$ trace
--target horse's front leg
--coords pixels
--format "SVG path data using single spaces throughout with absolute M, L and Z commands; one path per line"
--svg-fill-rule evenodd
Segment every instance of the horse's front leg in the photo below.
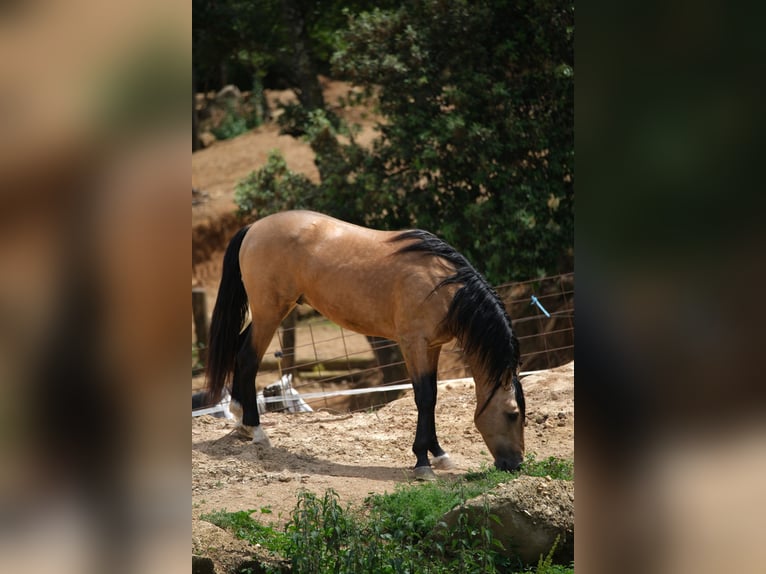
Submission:
M 431 480 L 435 479 L 428 453 L 433 455 L 433 467 L 444 470 L 453 468 L 452 461 L 440 445 L 437 438 L 435 424 L 435 409 L 437 398 L 437 384 L 436 367 L 438 363 L 439 348 L 428 349 L 425 357 L 426 361 L 422 366 L 427 366 L 429 370 L 422 374 L 412 374 L 413 387 L 418 414 L 418 419 L 415 438 L 412 449 L 416 457 L 416 465 L 414 471 L 415 477 L 421 480 Z M 415 356 L 409 359 L 414 363 Z M 414 364 L 412 370 L 417 368 Z M 409 355 L 405 351 L 405 356 Z
M 428 480 L 436 477 L 430 467 L 446 471 L 455 467 L 449 456 L 439 444 L 435 427 L 435 408 L 437 396 L 436 374 L 429 374 L 419 377 L 418 381 L 413 383 L 416 404 L 418 409 L 418 420 L 415 439 L 412 450 L 417 460 L 414 471 L 416 478 Z M 428 457 L 429 451 L 433 457 L 431 462 Z

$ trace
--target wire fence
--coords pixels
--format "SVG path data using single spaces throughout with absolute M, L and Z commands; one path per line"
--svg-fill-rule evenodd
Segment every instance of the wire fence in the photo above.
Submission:
M 345 412 L 373 408 L 389 402 L 406 392 L 404 384 L 410 381 L 397 344 L 384 339 L 367 337 L 338 326 L 303 306 L 286 320 L 277 332 L 265 354 L 256 379 L 257 388 L 262 389 L 281 379 L 282 375 L 292 375 L 292 387 L 301 395 L 311 397 L 306 401 L 314 410 L 325 409 Z M 522 371 L 548 369 L 570 362 L 574 355 L 574 272 L 534 280 L 504 284 L 495 288 L 505 304 L 521 348 Z M 471 372 L 458 345 L 454 341 L 443 347 L 437 376 L 439 380 L 471 377 Z M 363 389 L 376 391 L 367 393 Z

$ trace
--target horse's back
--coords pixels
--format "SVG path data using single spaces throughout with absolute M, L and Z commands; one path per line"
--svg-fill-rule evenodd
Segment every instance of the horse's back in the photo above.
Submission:
M 304 210 L 293 210 L 273 214 L 259 220 L 252 224 L 246 241 L 255 242 L 260 242 L 267 238 L 294 244 L 302 244 L 342 237 L 347 239 L 353 237 L 359 239 L 380 240 L 381 237 L 390 236 L 393 232 L 382 231 L 359 226 L 320 213 Z
M 396 338 L 403 328 L 403 323 L 428 313 L 434 314 L 433 322 L 447 310 L 444 304 L 429 296 L 444 273 L 443 263 L 435 264 L 418 254 L 397 254 L 400 244 L 391 241 L 399 232 L 375 230 L 347 223 L 322 214 L 306 211 L 286 211 L 266 217 L 253 224 L 243 242 L 240 258 L 243 277 L 248 293 L 265 299 L 265 304 L 274 305 L 281 301 L 303 300 L 332 320 L 346 327 L 367 334 Z
M 351 224 L 316 212 L 295 210 L 277 213 L 257 221 L 253 224 L 244 240 L 240 254 L 240 262 L 247 265 L 246 260 L 256 261 L 262 272 L 271 260 L 275 262 L 275 271 L 282 275 L 294 272 L 303 275 L 321 275 L 348 271 L 348 261 L 360 265 L 378 265 L 381 260 L 393 254 L 396 248 L 388 241 L 396 233 L 371 229 Z

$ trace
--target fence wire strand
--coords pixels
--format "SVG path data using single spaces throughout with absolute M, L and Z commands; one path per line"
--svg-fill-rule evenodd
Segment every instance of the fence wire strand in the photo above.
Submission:
M 312 318 L 293 327 L 279 329 L 264 358 L 256 380 L 256 386 L 260 389 L 278 380 L 282 369 L 274 356 L 275 351 L 281 351 L 287 365 L 283 373 L 293 373 L 293 388 L 300 393 L 331 392 L 342 388 L 384 387 L 401 385 L 410 381 L 408 377 L 383 380 L 382 372 L 404 367 L 403 359 L 381 364 L 379 351 L 390 351 L 397 347 L 397 343 L 376 341 L 377 354 L 364 336 L 337 326 L 325 319 Z M 521 347 L 521 359 L 524 370 L 552 368 L 573 360 L 574 342 L 574 272 L 537 279 L 499 285 L 495 289 L 504 302 Z M 462 351 L 456 346 L 444 346 L 439 372 L 440 380 L 471 376 L 470 369 L 462 358 Z M 392 397 L 382 397 L 383 392 L 341 398 L 347 405 L 346 410 L 366 410 L 389 402 Z M 312 408 L 334 408 L 340 401 L 317 398 L 307 401 Z M 283 344 L 285 331 L 295 330 L 295 345 L 293 349 L 284 349 Z M 533 294 L 550 315 L 546 316 L 530 299 Z M 323 348 L 342 348 L 342 352 L 325 352 Z M 369 400 L 363 403 L 351 400 L 366 396 Z

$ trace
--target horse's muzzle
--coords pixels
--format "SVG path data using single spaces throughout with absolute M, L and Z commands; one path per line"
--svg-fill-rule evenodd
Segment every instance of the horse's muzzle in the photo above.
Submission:
M 519 455 L 511 455 L 511 456 L 499 458 L 495 459 L 494 465 L 497 469 L 510 472 L 518 470 L 520 468 L 522 461 L 522 457 Z

